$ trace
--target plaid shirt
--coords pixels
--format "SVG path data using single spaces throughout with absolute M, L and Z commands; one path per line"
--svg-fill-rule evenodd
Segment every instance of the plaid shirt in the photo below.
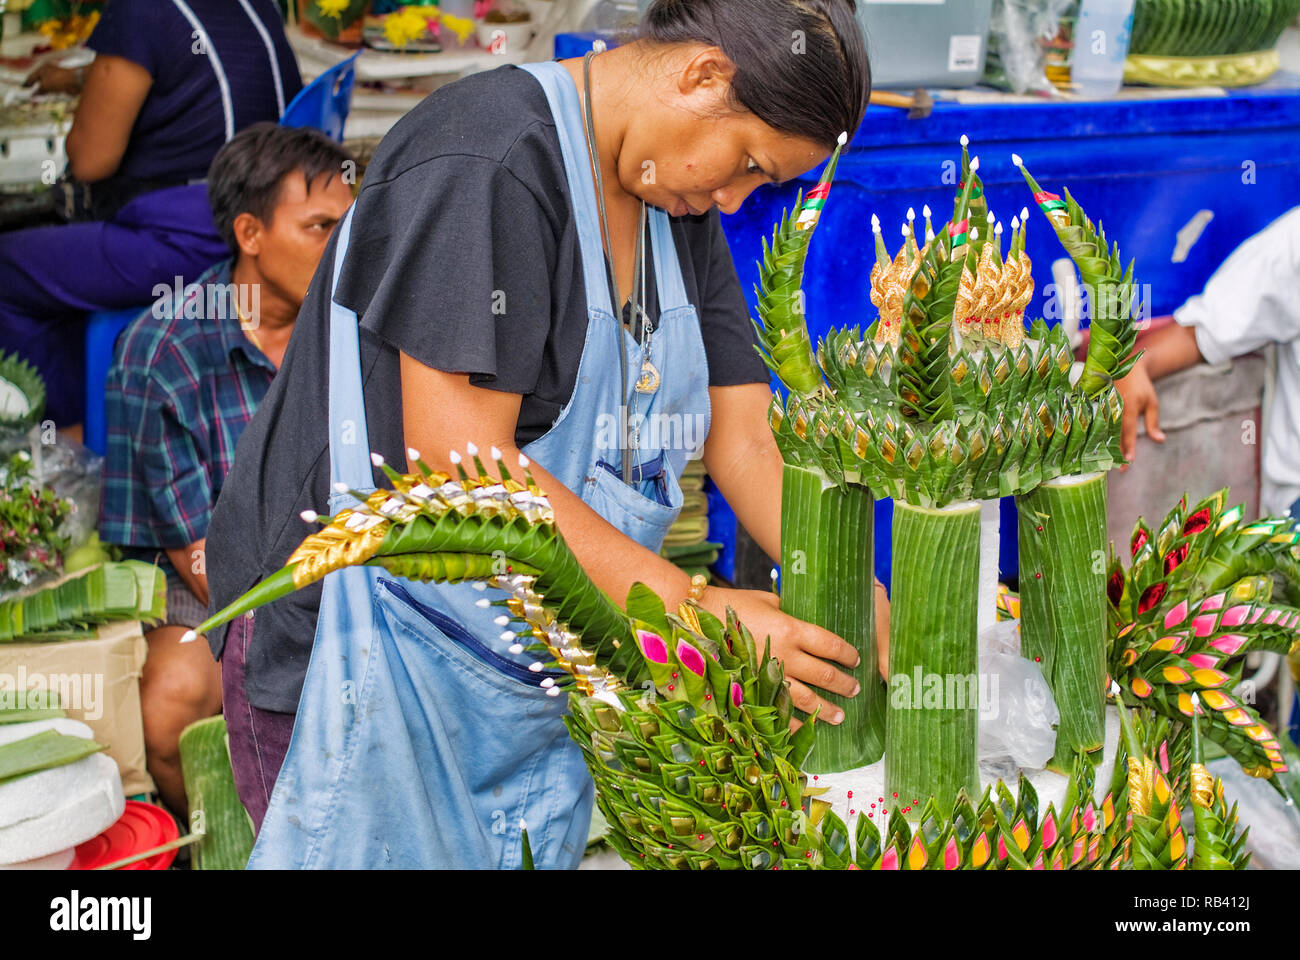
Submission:
M 213 506 L 233 460 L 237 441 L 268 389 L 276 371 L 269 359 L 245 337 L 237 316 L 197 319 L 215 301 L 224 306 L 227 300 L 209 295 L 200 300 L 196 290 L 158 319 L 151 308 L 131 323 L 120 336 L 106 383 L 107 443 L 98 521 L 100 537 L 105 542 L 152 551 L 181 547 L 205 538 Z M 195 281 L 206 294 L 208 284 L 229 284 L 231 263 L 227 259 L 211 268 Z M 164 555 L 161 564 L 172 573 Z

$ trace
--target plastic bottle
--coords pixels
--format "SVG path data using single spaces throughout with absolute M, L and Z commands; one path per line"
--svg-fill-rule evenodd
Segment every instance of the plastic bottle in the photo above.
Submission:
M 1084 98 L 1097 99 L 1113 97 L 1121 88 L 1133 19 L 1135 0 L 1082 0 L 1073 35 L 1071 78 L 1075 93 Z
M 474 0 L 439 0 L 439 8 L 441 12 L 470 21 L 474 20 Z M 439 42 L 444 49 L 455 50 L 475 44 L 474 32 L 470 32 L 462 43 L 458 35 L 446 26 L 439 28 Z

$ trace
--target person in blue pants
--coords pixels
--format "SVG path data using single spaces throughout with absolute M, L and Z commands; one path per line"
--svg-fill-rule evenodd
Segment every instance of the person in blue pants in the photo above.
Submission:
M 96 51 L 66 143 L 69 164 L 66 197 L 77 202 L 66 214 L 78 222 L 0 233 L 0 353 L 15 353 L 35 366 L 47 383 L 47 415 L 60 429 L 82 423 L 84 404 L 84 323 L 87 312 L 149 305 L 155 286 L 189 282 L 228 253 L 214 225 L 203 179 L 218 150 L 240 130 L 259 121 L 277 121 L 302 84 L 274 0 L 111 0 L 86 44 Z
M 748 531 L 769 555 L 779 556 L 782 463 L 766 420 L 771 391 L 717 212 L 734 213 L 754 188 L 798 177 L 827 159 L 841 134 L 853 135 L 867 107 L 871 75 L 852 0 L 659 0 L 647 10 L 637 41 L 584 59 L 506 67 L 465 78 L 432 94 L 398 123 L 377 149 L 356 202 L 325 253 L 277 380 L 245 432 L 208 529 L 208 579 L 216 610 L 277 569 L 311 529 L 299 512 L 338 508 L 377 484 L 371 451 L 400 467 L 416 458 L 450 470 L 455 450 L 498 448 L 511 464 L 523 453 L 554 507 L 558 524 L 591 578 L 614 599 L 641 580 L 674 605 L 691 594 L 716 615 L 732 607 L 784 662 L 795 705 L 835 724 L 844 715 L 816 691 L 855 695 L 858 653 L 838 636 L 780 613 L 770 592 L 699 586 L 657 552 L 684 499 L 678 481 L 688 460 L 698 455 Z M 566 703 L 543 689 L 468 585 L 422 585 L 360 567 L 342 571 L 207 634 L 220 660 L 236 786 L 260 830 L 250 867 L 519 867 L 522 820 L 539 867 L 573 867 L 584 851 L 595 788 L 561 721 Z

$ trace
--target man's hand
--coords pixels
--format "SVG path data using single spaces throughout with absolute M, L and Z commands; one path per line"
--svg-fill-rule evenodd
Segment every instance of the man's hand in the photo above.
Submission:
M 1116 388 L 1124 402 L 1121 436 L 1121 452 L 1125 459 L 1131 462 L 1135 459 L 1139 418 L 1145 418 L 1146 431 L 1153 441 L 1163 443 L 1166 438 L 1159 426 L 1159 400 L 1145 357 L 1141 357 L 1136 363 L 1128 375 L 1116 383 Z

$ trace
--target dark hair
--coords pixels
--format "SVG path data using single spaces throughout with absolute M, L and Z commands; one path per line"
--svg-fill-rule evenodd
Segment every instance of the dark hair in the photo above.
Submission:
M 302 173 L 309 187 L 322 174 L 342 174 L 344 162 L 356 162 L 348 150 L 316 129 L 304 127 L 286 127 L 264 121 L 245 128 L 222 147 L 213 160 L 208 173 L 208 196 L 217 230 L 232 251 L 238 251 L 233 224 L 240 213 L 249 213 L 268 223 L 278 200 L 284 178 L 295 171 Z
M 853 136 L 867 107 L 872 81 L 863 31 L 855 17 L 855 0 L 656 0 L 645 13 L 637 38 L 658 44 L 701 43 L 719 47 L 736 67 L 731 86 L 737 105 L 753 113 L 772 128 L 832 148 L 841 132 Z

